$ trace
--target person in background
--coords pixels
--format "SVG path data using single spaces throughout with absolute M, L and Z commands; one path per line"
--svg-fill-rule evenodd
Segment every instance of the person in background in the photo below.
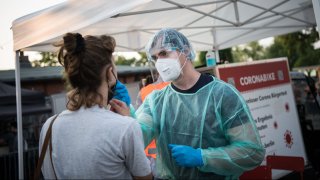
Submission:
M 147 76 L 147 78 L 146 79 L 142 79 L 142 85 L 139 92 L 137 96 L 136 105 L 138 107 L 141 105 L 144 100 L 149 94 L 155 90 L 160 90 L 167 86 L 171 82 L 164 82 L 157 72 L 157 74 L 154 76 L 158 79 L 154 82 L 153 83 L 151 76 Z M 153 174 L 155 174 L 156 168 L 155 162 L 156 156 L 156 143 L 154 139 L 150 142 L 150 144 L 146 146 L 145 150 L 144 150 L 146 155 L 149 159 L 151 164 L 151 171 L 152 169 Z
M 139 85 L 139 91 L 136 98 L 135 106 L 136 110 L 142 103 L 143 102 L 141 94 L 141 90 L 147 86 L 153 83 L 154 83 L 153 79 L 151 75 L 147 75 L 146 77 L 140 80 Z
M 17 127 L 17 123 L 18 122 L 14 121 L 7 124 L 7 131 L 4 135 L 0 137 L 0 145 L 8 145 L 9 151 L 10 153 L 17 152 L 18 152 L 18 144 Z M 28 144 L 26 140 L 24 138 L 23 143 L 23 150 L 26 151 L 28 150 Z
M 142 103 L 148 95 L 155 90 L 160 90 L 164 88 L 165 87 L 171 83 L 169 82 L 164 82 L 161 77 L 159 77 L 156 82 L 149 84 L 141 89 L 140 91 Z
M 149 162 L 144 153 L 143 140 L 141 130 L 139 124 L 133 119 L 128 117 L 129 113 L 123 116 L 111 111 L 106 108 L 111 98 L 117 98 L 125 101 L 128 100 L 127 90 L 117 79 L 116 74 L 117 74 L 112 55 L 116 46 L 114 38 L 107 36 L 90 36 L 82 37 L 82 35 L 77 33 L 67 33 L 63 38 L 62 42 L 56 44 L 60 49 L 58 55 L 59 62 L 64 66 L 67 77 L 72 89 L 68 94 L 68 98 L 67 109 L 58 115 L 52 126 L 52 160 L 51 162 L 48 147 L 42 167 L 42 171 L 45 179 L 145 179 L 152 179 L 151 171 Z M 41 131 L 39 146 L 39 152 L 41 152 L 42 145 L 49 126 L 54 117 L 50 117 L 46 122 Z M 131 101 L 125 102 L 121 102 L 126 106 Z M 111 93 L 113 88 L 115 92 Z
M 147 45 L 146 50 L 149 60 L 155 61 L 156 68 L 163 80 L 171 83 L 160 91 L 154 91 L 148 95 L 142 104 L 136 112 L 136 118 L 140 124 L 143 133 L 145 145 L 148 145 L 152 139 L 156 140 L 157 151 L 156 168 L 156 178 L 165 179 L 236 179 L 245 171 L 253 169 L 261 164 L 264 158 L 265 150 L 262 145 L 256 126 L 249 109 L 243 98 L 237 90 L 232 86 L 212 76 L 200 73 L 194 69 L 191 61 L 195 59 L 195 54 L 191 45 L 185 36 L 179 32 L 173 29 L 162 29 L 153 36 Z M 127 114 L 129 110 L 124 104 L 113 104 L 114 109 L 121 114 Z
M 153 91 L 156 90 L 160 90 L 167 86 L 171 82 L 164 82 L 161 77 L 157 74 L 158 75 L 155 75 L 157 79 L 155 82 L 153 82 L 151 76 L 148 76 L 144 79 L 142 79 L 139 94 L 138 92 L 136 103 L 136 107 L 138 108 L 142 103 L 146 97 L 147 96 Z

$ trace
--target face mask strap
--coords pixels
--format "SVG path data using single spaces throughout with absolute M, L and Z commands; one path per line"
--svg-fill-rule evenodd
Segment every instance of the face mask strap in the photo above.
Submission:
M 186 58 L 185 62 L 184 63 L 181 67 L 180 69 L 180 73 L 183 74 L 182 68 L 183 69 L 188 59 Z M 178 61 L 181 61 L 179 59 L 182 53 L 181 51 L 178 57 Z

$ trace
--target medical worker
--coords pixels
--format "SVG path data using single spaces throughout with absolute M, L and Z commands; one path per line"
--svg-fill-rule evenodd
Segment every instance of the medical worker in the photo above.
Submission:
M 192 61 L 196 57 L 191 45 L 184 35 L 177 31 L 172 29 L 162 29 L 154 35 L 146 47 L 146 50 L 149 60 L 155 61 L 155 66 L 163 80 L 172 83 L 163 89 L 154 91 L 147 96 L 143 103 L 136 112 L 136 117 L 141 126 L 144 137 L 145 145 L 148 145 L 153 138 L 155 138 L 157 147 L 156 172 L 156 178 L 165 179 L 236 179 L 245 171 L 250 170 L 260 165 L 264 158 L 265 152 L 260 139 L 256 126 L 249 109 L 240 93 L 232 86 L 210 75 L 201 74 L 193 68 Z M 128 112 L 125 106 L 119 103 L 113 107 L 120 113 Z

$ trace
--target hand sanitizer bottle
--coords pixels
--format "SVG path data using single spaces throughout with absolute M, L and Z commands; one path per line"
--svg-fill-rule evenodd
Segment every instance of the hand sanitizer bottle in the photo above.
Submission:
M 209 50 L 206 54 L 206 63 L 207 67 L 213 66 L 217 65 L 216 64 L 215 52 L 214 52 L 210 50 L 210 52 Z

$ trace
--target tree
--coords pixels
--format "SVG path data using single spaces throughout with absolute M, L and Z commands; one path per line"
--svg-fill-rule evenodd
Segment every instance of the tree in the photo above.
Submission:
M 207 51 L 200 51 L 197 56 L 198 56 L 194 62 L 193 61 L 193 65 L 196 67 L 199 67 L 206 66 L 206 55 Z
M 266 57 L 265 54 L 265 50 L 257 41 L 253 41 L 243 46 L 238 46 L 234 47 L 232 51 L 233 59 L 236 62 L 242 62 L 250 60 L 258 60 L 263 59 Z
M 296 67 L 316 65 L 320 64 L 320 50 L 314 50 L 312 43 L 316 42 L 319 38 L 318 34 L 314 27 L 310 29 L 304 30 L 300 32 L 291 33 L 286 35 L 279 36 L 274 38 L 274 44 L 267 48 L 267 57 L 270 58 L 283 57 L 287 57 L 289 63 L 290 69 Z
M 133 66 L 147 66 L 148 64 L 148 60 L 147 56 L 145 52 L 138 52 L 139 56 L 140 54 L 140 59 L 137 60 L 133 62 Z
M 123 56 L 117 56 L 119 57 L 115 60 L 115 64 L 118 65 L 129 65 L 133 64 L 134 60 L 135 62 L 136 60 L 134 57 L 129 59 L 127 59 Z
M 34 67 L 38 67 L 53 66 L 57 66 L 58 64 L 57 55 L 55 53 L 49 52 L 40 52 L 41 57 L 42 56 L 40 60 L 38 60 L 32 61 L 32 66 Z

